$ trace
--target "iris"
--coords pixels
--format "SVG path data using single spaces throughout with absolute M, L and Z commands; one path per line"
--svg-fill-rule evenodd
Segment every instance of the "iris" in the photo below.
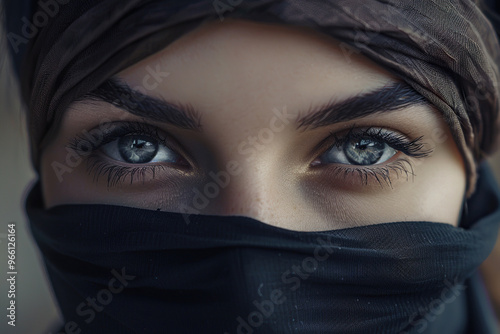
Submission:
M 347 142 L 344 146 L 344 152 L 347 159 L 351 164 L 360 165 L 371 165 L 377 163 L 385 152 L 387 146 L 385 143 L 375 140 L 366 138 L 366 139 L 355 140 L 351 140 Z
M 123 159 L 125 161 L 129 163 L 146 163 L 151 161 L 156 155 L 158 151 L 159 146 L 158 142 L 153 139 L 149 138 L 145 136 L 137 135 L 132 135 L 128 136 L 124 136 L 118 140 L 118 148 L 120 155 Z

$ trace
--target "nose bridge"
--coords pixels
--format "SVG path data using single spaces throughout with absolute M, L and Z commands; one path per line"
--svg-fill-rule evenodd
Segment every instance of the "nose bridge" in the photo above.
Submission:
M 203 181 L 193 187 L 192 207 L 199 212 L 208 214 L 225 215 L 241 215 L 248 216 L 264 221 L 265 213 L 276 209 L 276 194 L 283 191 L 280 181 L 281 177 L 279 172 L 282 167 L 280 161 L 282 157 L 279 140 L 275 140 L 268 142 L 257 141 L 253 143 L 252 138 L 258 138 L 259 129 L 247 129 L 244 134 L 235 134 L 235 128 L 226 130 L 212 145 L 218 148 L 212 152 L 213 162 L 212 166 L 206 165 L 206 174 Z M 244 148 L 253 150 L 250 155 L 238 148 L 240 143 L 245 143 Z
M 264 221 L 266 214 L 264 213 L 272 208 L 274 188 L 279 185 L 275 184 L 272 179 L 271 170 L 265 166 L 268 164 L 262 159 L 258 159 L 248 162 L 241 165 L 241 173 L 232 177 L 226 188 L 222 191 L 220 201 L 216 205 L 215 211 L 221 215 L 240 215 L 249 216 Z
M 268 220 L 270 214 L 280 209 L 276 206 L 280 201 L 277 195 L 284 193 L 283 185 L 279 180 L 283 178 L 279 171 L 284 169 L 283 160 L 291 130 L 288 128 L 291 122 L 290 118 L 296 116 L 283 107 L 269 110 L 269 106 L 279 105 L 282 101 L 267 98 L 272 100 L 264 104 L 263 99 L 242 107 L 248 112 L 242 113 L 247 117 L 235 117 L 233 109 L 221 110 L 222 115 L 217 122 L 213 119 L 206 119 L 207 128 L 213 135 L 212 145 L 217 149 L 215 154 L 219 171 L 210 171 L 207 188 L 213 188 L 213 193 L 219 193 L 211 199 L 206 211 L 211 214 L 226 215 L 241 215 L 248 216 L 261 220 Z M 216 185 L 220 188 L 215 189 Z

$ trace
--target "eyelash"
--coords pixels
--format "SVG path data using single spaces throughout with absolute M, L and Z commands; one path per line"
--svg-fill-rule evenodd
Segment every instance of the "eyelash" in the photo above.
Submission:
M 381 128 L 357 128 L 354 124 L 347 133 L 345 132 L 341 135 L 337 132 L 331 132 L 329 136 L 320 144 L 321 155 L 334 147 L 341 148 L 348 142 L 352 140 L 366 139 L 366 138 L 379 141 L 385 143 L 397 151 L 396 156 L 402 153 L 408 157 L 419 159 L 424 158 L 432 154 L 433 150 L 427 149 L 422 136 L 412 140 L 407 139 L 404 135 Z M 345 179 L 352 175 L 359 175 L 362 185 L 367 185 L 370 179 L 374 179 L 380 186 L 386 185 L 392 188 L 391 173 L 395 173 L 397 178 L 404 174 L 407 181 L 410 175 L 415 176 L 412 163 L 406 158 L 401 158 L 386 164 L 382 163 L 380 164 L 352 167 L 355 165 L 340 164 L 323 166 L 322 164 L 311 164 L 311 168 L 327 168 L 332 175 L 336 177 L 341 177 Z M 328 145 L 326 150 L 323 148 Z
M 106 123 L 103 125 L 113 125 L 115 129 L 103 134 L 102 138 L 97 145 L 83 135 L 78 135 L 68 143 L 67 147 L 82 156 L 88 156 L 87 161 L 87 171 L 89 175 L 93 175 L 94 182 L 98 182 L 99 178 L 105 175 L 107 178 L 107 183 L 108 187 L 113 187 L 130 177 L 130 183 L 131 185 L 136 177 L 144 183 L 145 179 L 148 174 L 155 178 L 157 171 L 162 171 L 171 168 L 176 168 L 186 170 L 185 166 L 170 166 L 166 163 L 131 167 L 114 164 L 109 162 L 96 152 L 103 146 L 120 138 L 127 135 L 141 135 L 148 136 L 156 140 L 161 144 L 180 155 L 176 149 L 172 148 L 173 144 L 167 135 L 154 126 L 145 123 L 137 122 L 120 122 L 119 124 L 113 123 Z M 82 143 L 86 143 L 90 150 L 82 150 Z
M 375 128 L 371 127 L 365 128 L 356 128 L 353 126 L 343 137 L 339 137 L 338 132 L 331 132 L 330 135 L 327 139 L 333 139 L 333 145 L 340 147 L 352 139 L 358 140 L 366 138 L 378 140 L 387 144 L 396 150 L 400 151 L 409 156 L 417 158 L 428 156 L 433 150 L 426 150 L 422 141 L 423 137 L 422 136 L 410 141 L 404 135 L 381 128 Z
M 96 152 L 104 145 L 127 135 L 143 135 L 151 137 L 177 154 L 183 157 L 176 149 L 172 148 L 172 142 L 167 135 L 154 126 L 139 122 L 120 122 L 119 124 L 113 123 L 106 124 L 115 126 L 114 130 L 104 132 L 102 138 L 99 143 L 91 142 L 86 136 L 78 135 L 68 143 L 67 147 L 82 156 L 87 156 L 87 170 L 89 175 L 93 175 L 94 182 L 98 182 L 99 178 L 106 174 L 108 187 L 113 187 L 129 178 L 131 185 L 135 177 L 144 182 L 148 173 L 154 179 L 157 171 L 172 168 L 184 170 L 186 166 L 175 166 L 164 163 L 133 167 L 117 165 L 109 162 Z M 404 153 L 407 157 L 420 158 L 427 157 L 432 153 L 433 149 L 426 149 L 421 137 L 411 140 L 400 134 L 381 128 L 358 128 L 354 125 L 346 132 L 331 132 L 329 136 L 319 144 L 320 153 L 315 156 L 320 156 L 335 146 L 339 148 L 349 141 L 359 139 L 366 138 L 383 142 L 399 152 Z M 372 178 L 382 186 L 385 184 L 392 187 L 391 172 L 396 173 L 397 178 L 404 174 L 408 181 L 409 175 L 414 176 L 413 165 L 408 159 L 400 158 L 390 163 L 360 166 L 341 164 L 315 165 L 311 164 L 311 168 L 327 168 L 328 172 L 334 176 L 346 178 L 350 175 L 359 175 L 362 185 L 367 185 Z M 82 143 L 86 143 L 90 150 L 82 150 Z

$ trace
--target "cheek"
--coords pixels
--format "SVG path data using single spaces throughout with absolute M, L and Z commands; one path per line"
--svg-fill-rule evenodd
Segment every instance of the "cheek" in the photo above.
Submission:
M 444 142 L 435 144 L 434 153 L 424 160 L 412 159 L 415 174 L 414 181 L 410 181 L 399 189 L 390 194 L 380 208 L 389 208 L 388 203 L 395 203 L 391 208 L 394 217 L 387 217 L 388 213 L 382 214 L 388 218 L 393 218 L 387 221 L 393 221 L 399 216 L 398 220 L 409 221 L 426 221 L 446 223 L 457 226 L 466 190 L 466 179 L 465 166 L 461 156 L 450 134 Z
M 427 162 L 421 166 L 418 176 L 422 180 L 419 192 L 418 200 L 423 216 L 430 220 L 443 222 L 454 225 L 458 225 L 458 219 L 462 206 L 466 189 L 466 178 L 465 165 L 456 145 L 450 135 L 444 143 L 437 145 L 436 150 L 436 154 Z
M 390 222 L 409 221 L 425 221 L 445 223 L 457 226 L 466 188 L 466 179 L 465 168 L 460 154 L 453 140 L 449 135 L 447 140 L 439 144 L 435 144 L 435 149 L 433 155 L 423 159 L 411 159 L 415 176 L 409 176 L 407 181 L 405 174 L 391 177 L 392 188 L 386 185 L 382 187 L 378 184 L 373 186 L 359 185 L 349 188 L 341 188 L 334 182 L 330 185 L 327 179 L 317 180 L 307 180 L 304 187 L 308 205 L 315 208 L 320 213 L 322 218 L 330 222 L 343 221 L 342 226 L 334 226 L 334 228 Z

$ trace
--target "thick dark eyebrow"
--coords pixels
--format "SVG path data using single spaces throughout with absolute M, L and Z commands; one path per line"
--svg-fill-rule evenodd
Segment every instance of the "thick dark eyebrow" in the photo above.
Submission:
M 365 117 L 373 114 L 393 111 L 416 105 L 431 105 L 426 99 L 406 83 L 395 82 L 390 85 L 382 87 L 373 91 L 356 95 L 341 101 L 332 100 L 325 105 L 308 110 L 304 115 L 296 120 L 298 130 L 304 131 Z M 137 116 L 172 125 L 178 128 L 201 131 L 201 115 L 189 105 L 176 105 L 161 99 L 149 96 L 131 88 L 124 82 L 116 78 L 110 78 L 94 90 L 83 96 L 79 101 L 101 101 L 106 102 Z
M 396 82 L 390 85 L 382 87 L 373 91 L 353 96 L 345 100 L 339 101 L 331 101 L 325 105 L 307 111 L 305 116 L 297 118 L 297 129 L 303 131 L 317 128 L 365 117 L 371 114 L 388 112 L 403 109 L 415 105 L 431 105 L 426 99 L 406 83 Z
M 89 101 L 103 101 L 111 104 L 132 114 L 152 120 L 172 125 L 179 128 L 192 130 L 201 131 L 201 119 L 200 114 L 189 105 L 176 105 L 158 98 L 146 95 L 129 87 L 125 82 L 116 78 L 110 78 L 94 90 L 88 93 L 78 100 L 82 102 Z

